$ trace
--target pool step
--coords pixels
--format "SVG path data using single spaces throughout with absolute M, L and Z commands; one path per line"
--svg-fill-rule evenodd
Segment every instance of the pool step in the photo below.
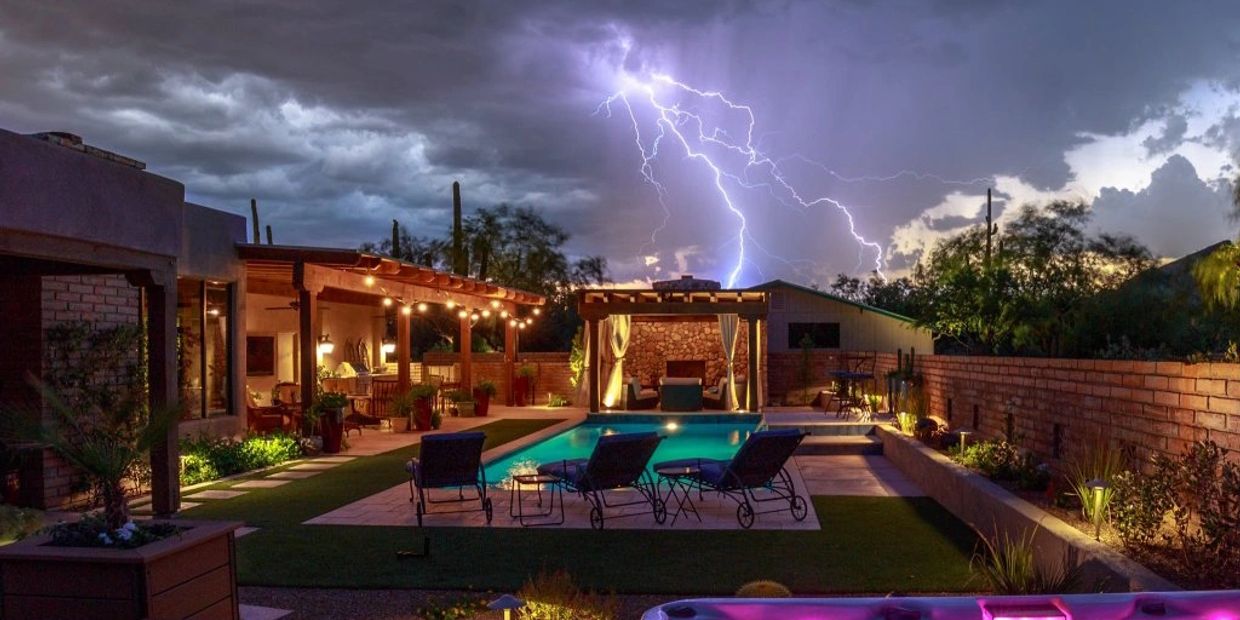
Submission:
M 883 455 L 883 446 L 880 439 L 872 435 L 810 435 L 804 439 L 796 451 L 796 455 Z

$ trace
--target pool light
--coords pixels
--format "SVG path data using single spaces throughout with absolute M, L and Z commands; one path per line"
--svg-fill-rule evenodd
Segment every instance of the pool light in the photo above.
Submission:
M 669 431 L 675 431 L 679 429 L 679 425 L 676 421 L 671 421 L 666 424 L 664 428 Z

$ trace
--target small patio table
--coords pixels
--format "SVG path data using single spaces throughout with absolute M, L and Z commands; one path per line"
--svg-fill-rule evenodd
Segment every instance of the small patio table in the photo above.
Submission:
M 689 493 L 695 488 L 692 482 L 693 478 L 702 472 L 696 465 L 688 465 L 672 462 L 655 463 L 654 471 L 661 482 L 666 481 L 669 488 L 668 496 L 663 502 L 670 507 L 674 499 L 676 503 L 676 511 L 670 511 L 672 516 L 671 525 L 674 526 L 678 517 L 683 514 L 688 518 L 688 514 L 692 513 L 700 523 L 702 518 Z
M 531 527 L 561 525 L 565 522 L 562 486 L 556 476 L 540 474 L 513 475 L 510 490 L 510 504 L 509 509 L 510 517 L 519 521 L 522 527 Z M 549 500 L 545 510 L 540 510 L 527 514 L 524 509 L 524 496 L 528 493 L 524 487 L 532 487 L 537 493 L 537 503 L 538 507 L 543 507 L 543 493 L 542 489 L 544 485 L 548 487 Z M 558 495 L 559 515 L 558 520 L 546 519 L 554 513 Z

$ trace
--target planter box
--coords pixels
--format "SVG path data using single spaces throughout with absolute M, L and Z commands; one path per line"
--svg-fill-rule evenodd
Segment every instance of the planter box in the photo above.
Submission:
M 234 530 L 243 524 L 235 522 L 177 520 L 176 525 L 189 528 L 179 535 L 134 549 L 127 550 L 46 546 L 49 536 L 40 535 L 0 548 L 0 579 L 4 618 L 72 618 L 127 619 L 152 618 L 239 619 L 235 565 Z
M 944 455 L 886 425 L 877 425 L 874 431 L 882 442 L 884 456 L 924 492 L 960 519 L 985 536 L 1001 534 L 1016 538 L 1035 530 L 1033 545 L 1040 561 L 1049 569 L 1066 560 L 1069 564 L 1081 566 L 1087 582 L 1097 579 L 1106 579 L 1108 590 L 1165 592 L 1179 590 L 1175 585 L 1105 544 L 1097 541 L 1065 522 L 1011 493 L 992 481 L 954 462 Z

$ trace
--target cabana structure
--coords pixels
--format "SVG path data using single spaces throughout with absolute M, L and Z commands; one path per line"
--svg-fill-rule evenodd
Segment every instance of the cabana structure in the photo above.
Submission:
M 760 336 L 769 311 L 769 293 L 764 291 L 709 288 L 712 282 L 687 280 L 677 281 L 683 288 L 667 288 L 651 290 L 584 290 L 578 293 L 578 311 L 585 323 L 587 362 L 587 391 L 590 410 L 597 411 L 617 403 L 623 384 L 623 362 L 628 349 L 631 324 L 635 321 L 681 321 L 718 322 L 729 378 L 733 377 L 732 358 L 740 322 L 747 322 L 748 367 L 746 375 L 746 389 L 741 408 L 756 412 L 761 405 L 758 363 L 761 357 Z M 603 350 L 605 346 L 615 359 L 605 383 L 601 375 Z
M 291 299 L 290 308 L 296 311 L 297 355 L 297 380 L 303 404 L 313 402 L 326 333 L 323 328 L 323 303 L 366 308 L 357 320 L 364 323 L 376 310 L 394 308 L 397 330 L 394 344 L 397 368 L 397 390 L 403 393 L 411 387 L 410 321 L 415 314 L 426 311 L 428 304 L 440 304 L 456 312 L 459 321 L 460 387 L 467 390 L 474 386 L 471 364 L 472 330 L 481 314 L 503 321 L 505 333 L 504 362 L 506 375 L 511 377 L 517 357 L 517 330 L 522 317 L 546 302 L 542 296 L 428 268 L 378 254 L 345 249 L 243 244 L 236 248 L 245 265 L 248 293 Z M 358 329 L 358 340 L 370 343 L 368 350 L 378 352 L 381 346 L 374 334 L 365 329 Z

